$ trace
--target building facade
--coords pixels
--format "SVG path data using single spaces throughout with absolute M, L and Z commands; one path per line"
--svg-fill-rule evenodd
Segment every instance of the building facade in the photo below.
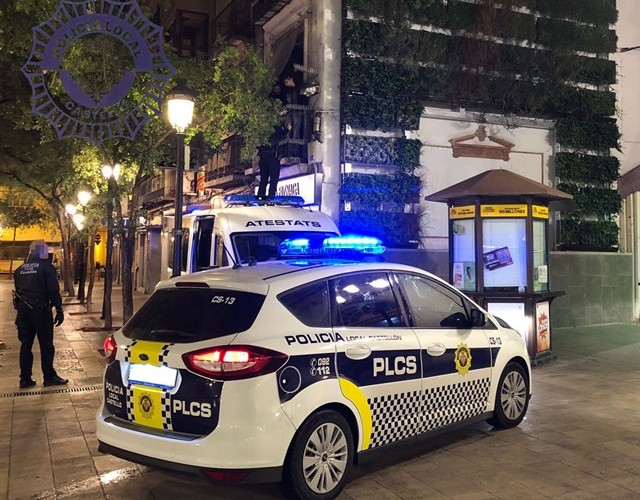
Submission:
M 187 57 L 209 48 L 217 36 L 253 44 L 278 77 L 294 70 L 301 97 L 301 150 L 290 156 L 283 148 L 279 193 L 300 194 L 340 223 L 342 231 L 370 230 L 398 249 L 418 248 L 409 259 L 443 275 L 448 245 L 446 206 L 424 201 L 425 196 L 488 169 L 505 169 L 570 192 L 576 199 L 578 210 L 552 213 L 552 249 L 618 250 L 617 218 L 621 203 L 615 189 L 618 160 L 609 153 L 619 145 L 615 111 L 615 36 L 616 7 L 615 0 L 552 2 L 545 0 L 516 0 L 499 5 L 492 2 L 398 2 L 396 11 L 385 10 L 385 3 L 360 0 L 219 0 L 214 2 L 179 0 L 172 15 L 162 21 L 180 55 Z M 187 207 L 219 206 L 224 193 L 256 191 L 257 165 L 240 162 L 238 138 L 230 136 L 222 149 L 185 173 Z M 173 171 L 168 169 L 146 183 L 142 204 L 150 213 L 138 243 L 139 288 L 149 291 L 157 278 L 155 263 L 163 211 L 173 203 Z M 633 31 L 632 16 L 621 16 L 617 30 Z M 627 131 L 623 129 L 623 166 L 631 162 L 626 145 Z

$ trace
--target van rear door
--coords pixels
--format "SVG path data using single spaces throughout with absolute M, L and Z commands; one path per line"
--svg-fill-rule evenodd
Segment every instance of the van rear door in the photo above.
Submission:
M 189 272 L 196 272 L 201 270 L 210 269 L 214 264 L 215 247 L 212 243 L 214 239 L 214 231 L 215 215 L 209 215 L 203 216 L 197 218 L 194 225 L 193 244 L 193 260 Z

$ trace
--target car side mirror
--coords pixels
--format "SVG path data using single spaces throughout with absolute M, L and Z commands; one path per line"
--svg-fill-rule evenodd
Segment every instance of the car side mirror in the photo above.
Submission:
M 471 318 L 471 325 L 474 326 L 481 327 L 485 325 L 487 320 L 486 316 L 484 313 L 477 309 L 472 309 L 470 314 Z

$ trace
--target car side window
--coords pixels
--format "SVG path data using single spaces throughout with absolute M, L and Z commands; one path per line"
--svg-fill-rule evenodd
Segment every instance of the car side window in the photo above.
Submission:
M 314 283 L 308 284 L 280 294 L 278 298 L 283 305 L 300 321 L 307 326 L 314 327 L 321 327 L 330 328 L 330 306 L 328 285 L 326 281 L 320 281 Z
M 352 274 L 334 279 L 330 281 L 331 296 L 333 301 L 334 318 L 333 320 L 334 326 L 361 327 L 397 327 L 404 326 L 401 314 L 387 274 L 383 272 Z
M 469 322 L 464 303 L 464 298 L 452 290 L 433 280 L 420 276 L 409 274 L 398 274 L 397 277 L 409 306 L 413 319 L 415 327 L 424 328 L 469 328 Z

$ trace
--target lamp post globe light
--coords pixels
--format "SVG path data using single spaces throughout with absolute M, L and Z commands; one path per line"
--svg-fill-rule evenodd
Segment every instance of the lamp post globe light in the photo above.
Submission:
M 76 214 L 77 210 L 76 206 L 73 204 L 69 203 L 65 205 L 65 212 L 70 216 L 74 216 L 72 215 Z
M 191 124 L 194 107 L 194 98 L 185 88 L 176 89 L 167 97 L 167 102 L 168 120 L 172 127 L 176 130 L 177 143 L 176 181 L 175 198 L 174 221 L 174 239 L 173 264 L 172 277 L 179 276 L 181 272 L 182 248 L 182 208 L 183 186 L 184 164 L 184 134 L 187 127 Z

